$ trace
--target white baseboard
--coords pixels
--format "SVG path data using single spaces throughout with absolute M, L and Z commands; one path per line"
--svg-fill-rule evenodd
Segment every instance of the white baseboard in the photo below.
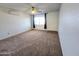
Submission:
M 57 30 L 53 30 L 45 29 L 41 29 L 31 28 L 33 29 L 40 30 L 51 31 L 56 31 L 59 32 Z
M 5 36 L 1 38 L 0 39 L 1 40 L 3 40 L 16 35 L 20 34 L 24 32 L 32 30 L 33 29 L 28 29 L 30 30 L 27 30 L 16 33 Z

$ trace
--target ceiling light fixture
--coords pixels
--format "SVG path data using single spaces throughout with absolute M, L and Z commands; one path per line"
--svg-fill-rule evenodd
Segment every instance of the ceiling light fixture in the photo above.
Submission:
M 36 12 L 36 8 L 34 7 L 32 7 L 32 14 L 35 14 Z

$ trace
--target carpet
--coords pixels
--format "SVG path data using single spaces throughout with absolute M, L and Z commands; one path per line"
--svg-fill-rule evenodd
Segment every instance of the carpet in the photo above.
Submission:
M 0 41 L 0 56 L 62 56 L 62 52 L 59 40 L 58 33 L 53 31 L 49 31 L 39 30 L 30 30 L 32 31 L 25 32 L 12 37 L 10 37 L 6 39 Z

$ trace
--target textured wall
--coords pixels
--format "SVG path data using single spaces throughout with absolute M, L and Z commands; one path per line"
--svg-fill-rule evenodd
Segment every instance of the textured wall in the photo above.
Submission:
M 31 20 L 29 15 L 18 15 L 20 16 L 8 14 L 0 11 L 0 40 L 13 35 L 26 31 L 30 29 L 31 29 Z
M 47 30 L 58 31 L 58 25 L 59 15 L 59 11 L 52 11 L 54 12 L 49 12 L 47 15 Z
M 71 3 L 69 4 L 62 4 L 61 7 L 60 12 L 60 16 L 59 29 L 59 33 L 61 45 L 62 47 L 63 55 L 67 56 L 71 55 L 70 56 L 74 55 L 78 56 L 77 55 L 79 56 L 79 46 L 78 48 L 79 42 L 79 7 L 78 9 L 79 5 L 79 4 L 75 3 L 77 4 Z

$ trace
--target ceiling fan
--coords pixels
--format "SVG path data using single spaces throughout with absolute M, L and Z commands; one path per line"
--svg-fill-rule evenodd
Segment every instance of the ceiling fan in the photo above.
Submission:
M 29 6 L 25 8 L 23 9 L 25 10 L 20 11 L 22 10 L 12 9 L 14 8 L 2 7 L 4 6 L 1 7 L 3 12 L 14 15 L 27 14 L 32 14 L 30 15 L 34 14 L 38 14 L 43 13 L 44 10 L 41 9 L 33 5 L 29 4 Z
M 31 12 L 32 14 L 36 14 L 43 13 L 43 10 L 35 7 L 32 7 L 32 11 Z
M 36 13 L 37 11 L 38 10 L 34 7 L 32 7 L 32 14 Z
M 25 9 L 24 13 L 35 14 L 39 14 L 44 12 L 44 10 L 35 5 L 29 4 L 29 7 Z

